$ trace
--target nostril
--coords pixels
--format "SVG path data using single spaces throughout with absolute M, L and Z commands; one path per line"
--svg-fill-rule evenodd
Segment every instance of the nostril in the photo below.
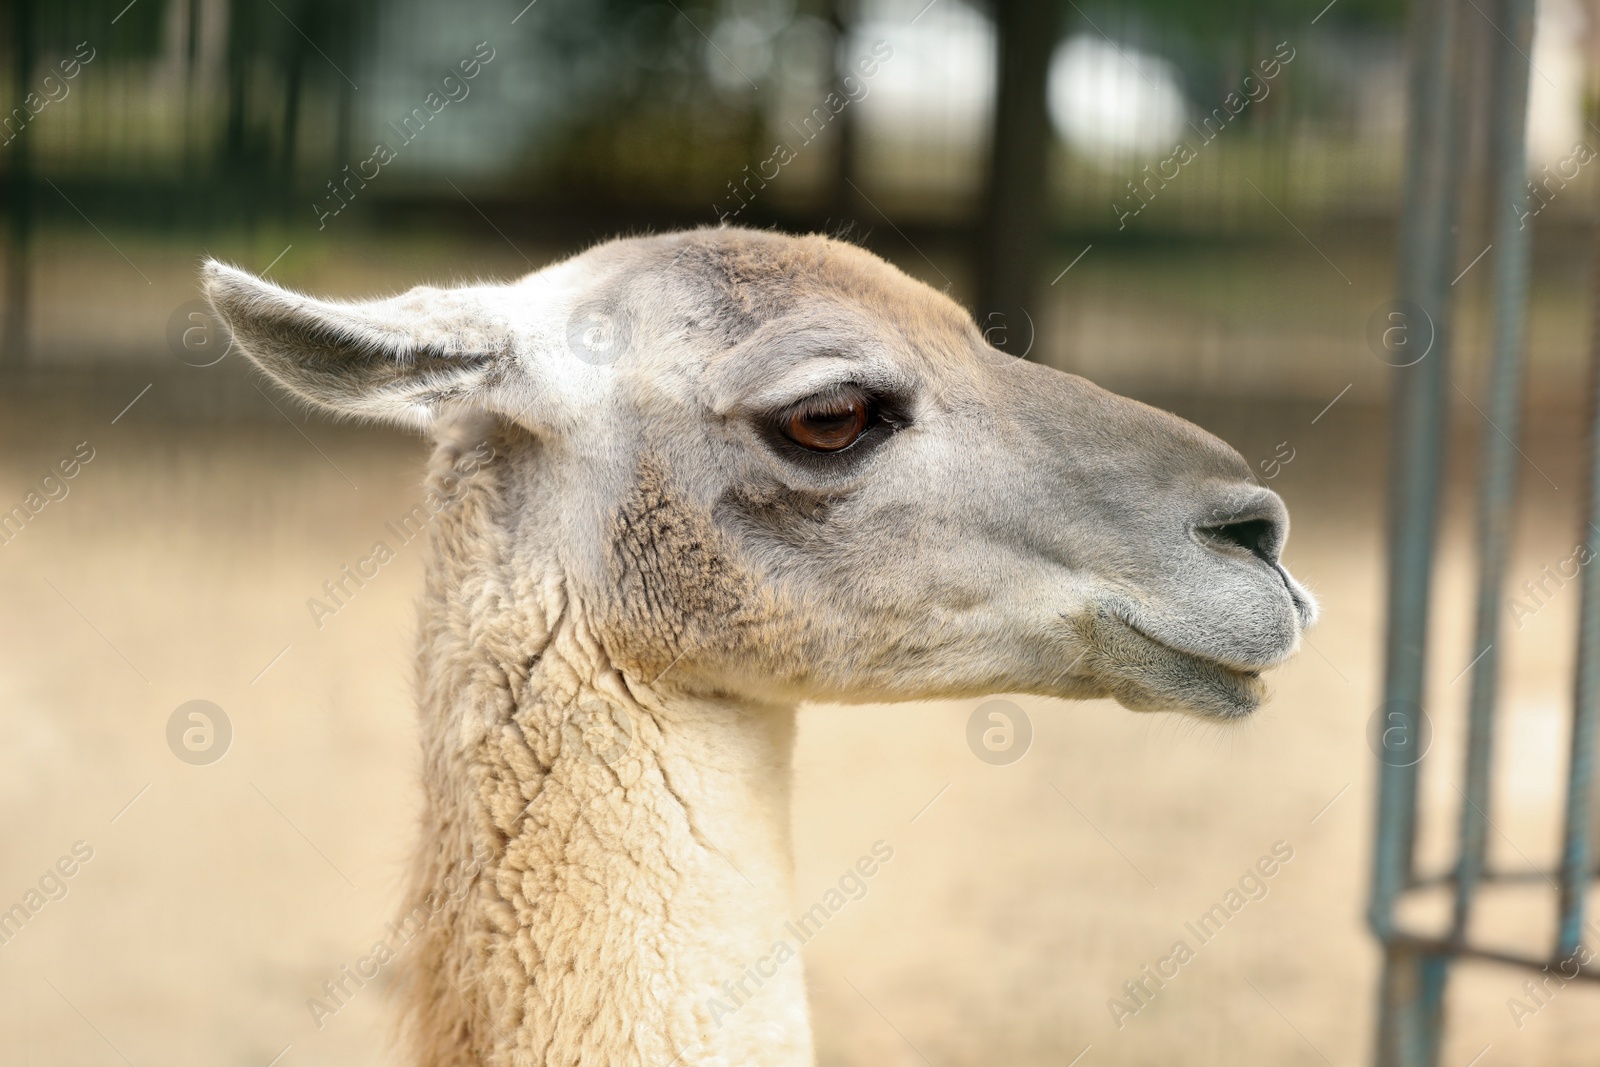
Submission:
M 1254 486 L 1226 485 L 1207 494 L 1212 505 L 1208 513 L 1196 516 L 1190 529 L 1191 536 L 1202 545 L 1221 555 L 1238 560 L 1242 550 L 1276 570 L 1289 530 L 1287 509 L 1276 493 Z
M 1280 539 L 1276 524 L 1269 519 L 1260 518 L 1197 528 L 1197 532 L 1215 545 L 1236 547 L 1244 549 L 1270 566 L 1276 566 Z

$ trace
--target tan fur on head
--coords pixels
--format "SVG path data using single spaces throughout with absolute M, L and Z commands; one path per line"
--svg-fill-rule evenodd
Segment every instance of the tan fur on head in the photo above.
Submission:
M 652 456 L 642 456 L 627 495 L 616 509 L 605 538 L 608 576 L 616 589 L 605 624 L 614 655 L 627 657 L 618 663 L 636 677 L 655 679 L 696 647 L 726 646 L 758 658 L 771 638 L 763 639 L 762 629 L 791 623 L 758 573 L 745 564 L 731 538 L 718 527 L 711 512 L 693 508 L 677 494 L 670 474 Z
M 247 354 L 294 393 L 335 410 L 429 428 L 438 441 L 431 474 L 440 499 L 422 604 L 418 685 L 426 803 L 410 898 L 404 1015 L 420 1065 L 603 1064 L 809 1064 L 811 1048 L 801 963 L 780 952 L 789 913 L 788 780 L 795 706 L 800 700 L 894 700 L 1020 692 L 1071 698 L 1110 696 L 1137 710 L 1173 708 L 1225 720 L 1249 714 L 1265 696 L 1260 674 L 1291 655 L 1316 606 L 1280 563 L 1288 515 L 1231 448 L 1183 420 L 991 349 L 961 307 L 858 248 L 821 237 L 718 229 L 612 242 L 510 284 L 424 290 L 360 305 L 311 300 L 214 263 L 206 267 L 205 290 Z M 842 396 L 867 414 L 858 438 L 836 453 L 811 450 L 791 433 L 796 412 L 831 411 Z

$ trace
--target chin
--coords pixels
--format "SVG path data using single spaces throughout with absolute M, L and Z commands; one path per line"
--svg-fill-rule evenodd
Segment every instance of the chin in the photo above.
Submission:
M 1250 717 L 1270 696 L 1269 688 L 1259 673 L 1239 671 L 1216 664 L 1207 664 L 1200 683 L 1174 687 L 1165 677 L 1151 685 L 1131 680 L 1115 687 L 1107 694 L 1128 709 L 1137 712 L 1176 712 L 1213 722 L 1236 722 Z

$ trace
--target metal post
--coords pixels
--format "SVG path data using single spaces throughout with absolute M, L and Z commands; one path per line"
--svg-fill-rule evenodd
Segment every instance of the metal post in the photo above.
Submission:
M 1559 915 L 1556 948 L 1557 958 L 1567 959 L 1581 943 L 1585 916 L 1584 895 L 1595 864 L 1592 836 L 1594 828 L 1593 799 L 1597 725 L 1600 714 L 1600 566 L 1585 564 L 1581 574 L 1578 642 L 1569 769 L 1561 857 Z M 1600 288 L 1597 289 L 1588 396 L 1588 467 L 1581 536 L 1591 555 L 1600 551 Z M 1596 244 L 1597 279 L 1600 279 L 1600 239 Z
M 1526 134 L 1530 69 L 1526 56 L 1531 49 L 1535 0 L 1500 0 L 1493 10 L 1501 33 L 1492 39 L 1489 151 L 1494 250 L 1493 277 L 1494 345 L 1485 413 L 1493 427 L 1483 430 L 1477 517 L 1479 548 L 1479 572 L 1466 771 L 1460 822 L 1460 844 L 1452 934 L 1457 941 L 1467 934 L 1473 897 L 1485 863 L 1503 589 L 1516 488 L 1517 446 L 1523 391 L 1523 350 L 1531 227 L 1525 222 Z
M 1443 996 L 1448 959 L 1445 955 L 1427 952 L 1407 942 L 1387 945 L 1381 981 L 1380 1004 L 1379 1063 L 1412 1066 L 1437 1064 L 1440 1047 Z
M 1398 714 L 1404 746 L 1417 744 L 1421 709 L 1428 607 L 1446 429 L 1445 395 L 1450 299 L 1447 268 L 1453 260 L 1456 202 L 1453 157 L 1459 140 L 1452 73 L 1455 56 L 1455 0 L 1423 0 L 1417 6 L 1412 32 L 1411 90 L 1406 183 L 1400 222 L 1398 295 L 1420 307 L 1420 320 L 1405 324 L 1416 338 L 1431 341 L 1422 360 L 1395 373 L 1392 412 L 1389 581 L 1384 691 L 1386 706 Z M 1390 931 L 1394 898 L 1410 878 L 1417 767 L 1405 747 L 1397 747 L 1385 760 L 1379 776 L 1379 817 L 1370 921 L 1381 937 Z
M 1407 170 L 1400 222 L 1398 296 L 1411 304 L 1406 325 L 1427 355 L 1396 372 L 1392 414 L 1388 599 L 1383 716 L 1396 725 L 1399 744 L 1386 748 L 1379 775 L 1378 819 L 1369 923 L 1386 945 L 1376 1055 L 1378 1067 L 1427 1067 L 1435 1060 L 1445 959 L 1412 951 L 1393 940 L 1395 898 L 1414 876 L 1415 818 L 1430 591 L 1447 430 L 1446 396 L 1453 263 L 1461 168 L 1458 161 L 1465 83 L 1457 0 L 1418 0 L 1411 25 Z

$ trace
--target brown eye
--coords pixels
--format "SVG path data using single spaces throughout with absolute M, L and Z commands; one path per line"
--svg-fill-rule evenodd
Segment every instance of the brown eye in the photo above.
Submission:
M 852 395 L 811 402 L 802 406 L 786 418 L 782 426 L 783 433 L 792 441 L 809 450 L 826 453 L 840 451 L 855 443 L 866 431 L 869 425 L 868 405 L 863 397 Z

